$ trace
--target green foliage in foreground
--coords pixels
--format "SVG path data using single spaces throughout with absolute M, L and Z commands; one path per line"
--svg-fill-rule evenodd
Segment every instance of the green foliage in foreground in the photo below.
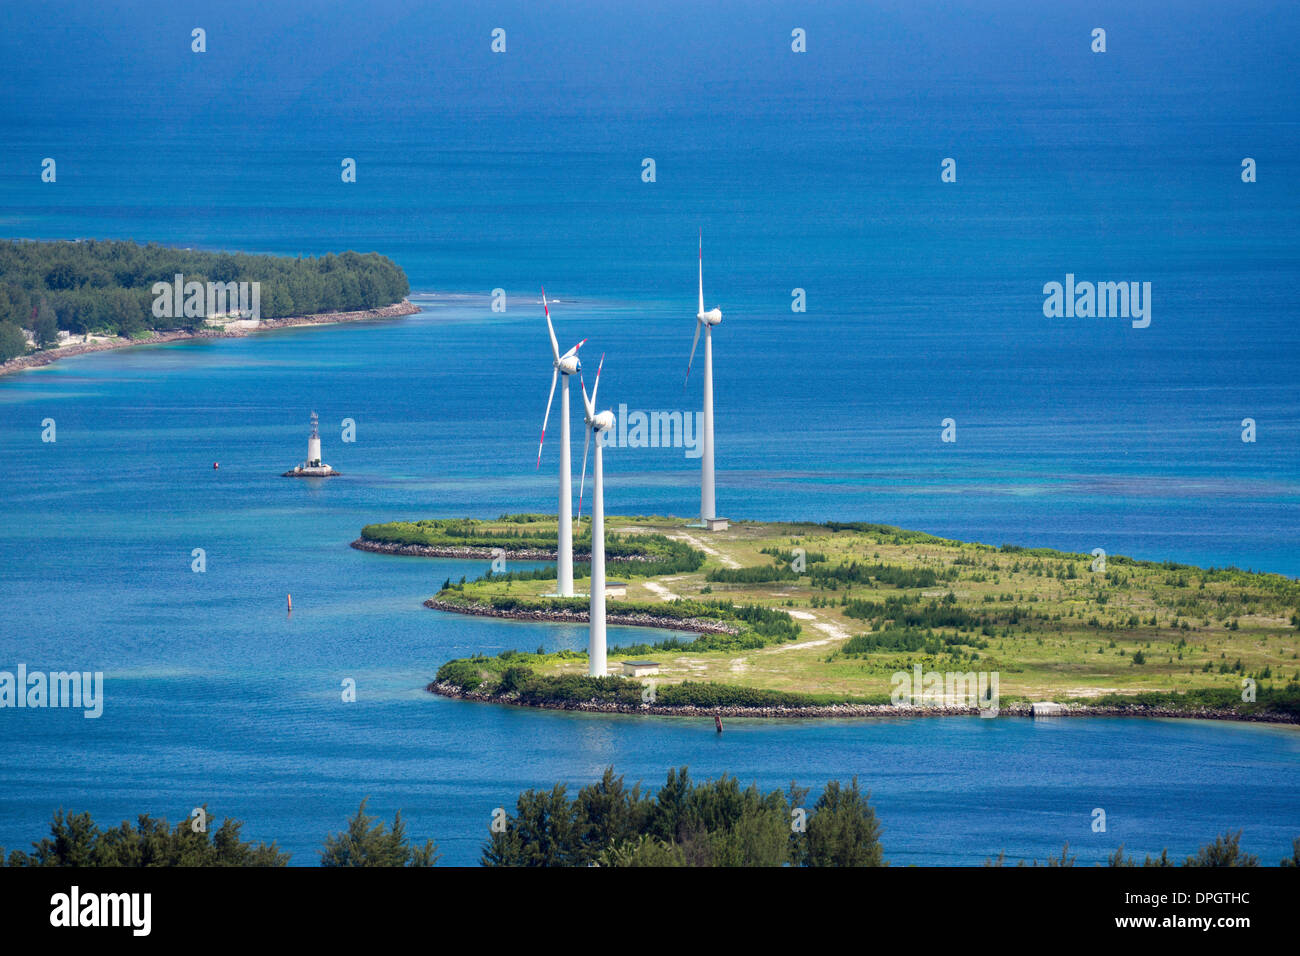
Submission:
M 391 830 L 387 829 L 382 821 L 365 813 L 367 798 L 362 800 L 356 815 L 350 819 L 347 830 L 326 838 L 321 857 L 321 867 L 427 867 L 435 865 L 439 857 L 436 845 L 430 840 L 421 847 L 410 845 L 399 809 L 396 814 Z
M 171 829 L 166 819 L 140 815 L 134 826 L 125 821 L 115 828 L 100 830 L 89 813 L 67 814 L 60 810 L 55 813 L 50 826 L 50 836 L 33 845 L 32 853 L 14 850 L 8 857 L 8 866 L 136 867 L 180 866 L 285 866 L 290 854 L 280 852 L 274 844 L 244 842 L 240 837 L 243 822 L 227 818 L 210 832 L 195 832 L 191 820 L 184 820 Z
M 405 272 L 384 255 L 349 252 L 309 258 L 188 250 L 124 241 L 91 240 L 71 242 L 0 241 L 0 357 L 10 337 L 4 330 L 5 323 L 33 329 L 47 344 L 56 328 L 78 333 L 95 332 L 127 336 L 146 330 L 201 327 L 205 317 L 158 318 L 153 315 L 154 282 L 173 283 L 175 274 L 183 274 L 185 282 L 259 282 L 261 317 L 272 318 L 377 308 L 398 302 L 410 292 Z
M 1258 867 L 1260 863 L 1259 857 L 1243 852 L 1240 847 L 1241 830 L 1234 833 L 1229 832 L 1216 837 L 1212 843 L 1201 846 L 1196 854 L 1185 858 L 1182 867 Z M 1167 848 L 1158 857 L 1146 856 L 1143 863 L 1137 864 L 1132 856 L 1125 857 L 1122 843 L 1108 859 L 1106 865 L 1110 867 L 1134 867 L 1161 868 L 1178 866 L 1170 859 Z M 1069 855 L 1069 844 L 1065 843 L 1059 857 L 1050 857 L 1043 863 L 1020 860 L 1015 866 L 1074 867 L 1077 857 Z M 1279 867 L 1289 867 L 1300 865 L 1300 837 L 1293 840 L 1293 858 L 1280 860 Z M 1005 853 L 1001 853 L 997 858 L 984 861 L 986 867 L 1001 867 L 1007 865 Z
M 753 785 L 743 790 L 734 776 L 695 784 L 685 767 L 668 772 L 666 782 L 653 796 L 607 769 L 599 782 L 582 788 L 572 801 L 562 783 L 549 790 L 529 790 L 519 796 L 514 810 L 483 846 L 481 861 L 484 866 L 875 866 L 885 866 L 875 814 L 855 778 L 847 788 L 832 780 L 813 805 L 807 803 L 808 790 L 792 787 L 763 794 Z
M 856 778 L 846 787 L 832 780 L 810 807 L 807 790 L 791 785 L 788 792 L 761 793 L 754 784 L 743 790 L 734 776 L 698 784 L 690 780 L 686 767 L 668 772 L 665 784 L 653 796 L 638 785 L 629 789 L 611 766 L 597 783 L 582 788 L 571 801 L 563 784 L 519 794 L 514 814 L 506 814 L 482 848 L 481 863 L 486 866 L 884 866 L 879 823 Z M 33 845 L 32 853 L 12 852 L 7 865 L 57 867 L 286 866 L 290 856 L 271 844 L 245 842 L 239 837 L 243 822 L 227 819 L 211 833 L 194 832 L 188 819 L 171 829 L 166 820 L 141 815 L 136 823 L 101 831 L 88 813 L 68 814 L 55 812 L 48 837 Z M 424 867 L 437 864 L 437 844 L 411 845 L 399 811 L 390 830 L 367 813 L 364 799 L 345 831 L 326 837 L 320 866 Z M 1241 830 L 1217 837 L 1181 863 L 1186 867 L 1257 867 L 1260 859 L 1241 850 Z M 1067 843 L 1059 856 L 1017 866 L 1073 867 L 1076 862 Z M 1106 862 L 1111 867 L 1139 866 L 1121 844 Z M 1158 857 L 1147 856 L 1141 867 L 1175 867 L 1165 849 Z M 1299 836 L 1279 867 L 1300 868 Z M 1008 866 L 1004 852 L 984 866 Z
M 166 819 L 141 815 L 134 826 L 125 821 L 115 828 L 100 830 L 89 813 L 65 814 L 61 809 L 55 813 L 50 826 L 50 836 L 33 845 L 33 852 L 13 851 L 6 862 L 11 867 L 192 867 L 287 866 L 291 854 L 279 851 L 276 844 L 244 842 L 240 837 L 243 822 L 226 818 L 219 827 L 195 832 L 192 820 L 184 820 L 171 829 Z M 433 866 L 439 858 L 436 845 L 428 840 L 422 847 L 411 845 L 399 810 L 390 829 L 365 812 L 368 797 L 349 821 L 347 831 L 327 836 L 320 859 L 320 866 Z M 0 847 L 0 866 L 5 864 L 4 850 Z M 204 819 L 209 818 L 204 804 Z

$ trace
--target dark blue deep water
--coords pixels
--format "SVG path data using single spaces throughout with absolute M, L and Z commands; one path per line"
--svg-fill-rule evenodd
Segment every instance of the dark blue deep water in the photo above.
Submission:
M 1088 861 L 1114 850 L 1188 852 L 1227 827 L 1244 827 L 1244 845 L 1274 863 L 1300 831 L 1300 737 L 1294 729 L 1194 722 L 946 720 L 730 724 L 720 739 L 707 722 L 532 713 L 444 701 L 422 691 L 442 660 L 482 649 L 584 646 L 584 629 L 453 618 L 420 607 L 444 578 L 482 572 L 478 563 L 389 559 L 348 549 L 362 524 L 391 518 L 553 509 L 554 458 L 533 470 L 550 369 L 537 291 L 546 285 L 562 341 L 589 336 L 588 361 L 607 353 L 601 403 L 642 411 L 698 408 L 698 380 L 681 390 L 695 307 L 696 230 L 706 233 L 706 299 L 725 313 L 715 340 L 719 510 L 733 517 L 874 520 L 956 537 L 1300 574 L 1300 306 L 1300 130 L 1295 121 L 1300 16 L 1292 5 L 943 3 L 839 4 L 753 10 L 738 4 L 496 4 L 135 4 L 128 12 L 83 2 L 0 7 L 0 236 L 120 238 L 287 254 L 378 250 L 405 267 L 423 313 L 404 320 L 95 354 L 0 380 L 0 668 L 105 670 L 105 715 L 0 710 L 0 844 L 12 849 L 40 836 L 55 807 L 89 809 L 104 823 L 148 811 L 178 817 L 203 801 L 307 862 L 366 794 L 385 816 L 399 808 L 456 863 L 474 862 L 492 811 L 526 787 L 588 782 L 608 765 L 653 785 L 671 765 L 775 787 L 857 775 L 875 793 L 888 857 L 899 863 L 976 863 L 993 853 L 1042 858 L 1067 841 Z M 697 463 L 675 448 L 606 450 L 609 512 L 691 514 L 698 506 Z M 1065 278 L 1152 282 L 1152 323 L 1043 317 L 1043 284 Z M 346 476 L 318 485 L 276 477 L 300 458 L 309 412 L 320 412 L 326 459 Z M 507 54 L 489 53 L 492 27 L 507 28 Z M 190 53 L 192 27 L 208 30 L 208 54 Z M 1092 27 L 1107 28 L 1108 53 L 1089 52 Z M 808 30 L 808 53 L 790 52 L 791 27 Z M 342 157 L 358 160 L 358 182 L 340 182 Z M 940 183 L 942 158 L 957 159 L 958 182 Z M 57 158 L 58 183 L 39 181 L 44 157 Z M 357 680 L 358 702 L 339 701 L 342 678 Z M 1108 812 L 1107 834 L 1090 832 L 1093 807 Z M 1241 182 L 1242 158 L 1257 160 L 1258 182 Z M 338 440 L 343 418 L 356 420 L 357 442 Z M 57 421 L 57 443 L 40 442 L 44 418 Z M 192 574 L 190 550 L 202 547 L 208 571 Z M 957 443 L 938 440 L 947 417 L 957 420 Z M 790 311 L 792 289 L 806 290 L 807 312 Z M 655 158 L 657 182 L 641 182 L 643 158 Z M 506 312 L 489 309 L 494 288 L 507 290 Z M 1258 441 L 1241 442 L 1245 417 L 1256 419 Z

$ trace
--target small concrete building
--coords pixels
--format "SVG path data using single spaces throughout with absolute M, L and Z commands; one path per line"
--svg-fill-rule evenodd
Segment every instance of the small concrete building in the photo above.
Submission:
M 616 598 L 625 599 L 627 595 L 627 586 L 626 582 L 618 581 L 606 581 L 605 586 L 605 594 L 607 598 Z
M 1064 706 L 1055 702 L 1045 701 L 1047 702 L 1033 702 L 1031 709 L 1033 717 L 1049 717 L 1062 716 L 1065 712 Z
M 705 529 L 709 531 L 724 531 L 728 529 L 729 524 L 727 518 L 705 518 L 702 523 Z
M 622 661 L 622 672 L 624 677 L 641 677 L 655 675 L 659 673 L 659 664 L 655 662 L 643 661 Z

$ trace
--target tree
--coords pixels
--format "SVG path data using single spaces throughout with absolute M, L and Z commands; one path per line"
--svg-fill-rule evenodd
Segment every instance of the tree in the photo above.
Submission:
M 32 331 L 39 349 L 46 349 L 58 343 L 58 323 L 54 311 L 46 299 L 42 298 L 37 309 L 37 313 L 33 322 Z
M 597 865 L 612 867 L 686 867 L 685 857 L 680 847 L 660 840 L 648 834 L 643 834 L 634 842 L 628 842 L 604 851 L 597 860 Z
M 59 809 L 52 820 L 50 837 L 34 844 L 31 854 L 15 851 L 9 855 L 9 866 L 142 867 L 177 866 L 285 866 L 290 854 L 280 852 L 275 844 L 245 842 L 240 837 L 242 822 L 228 818 L 211 834 L 207 828 L 196 830 L 191 820 L 186 818 L 171 829 L 166 819 L 140 815 L 134 826 L 124 820 L 118 827 L 101 832 L 88 813 L 66 815 Z M 203 819 L 208 819 L 207 806 L 203 805 Z
M 1226 833 L 1215 838 L 1213 843 L 1202 846 L 1195 857 L 1187 857 L 1184 867 L 1254 867 L 1259 865 L 1259 857 L 1241 852 L 1239 845 L 1241 830 L 1234 833 Z
M 572 813 L 564 784 L 557 784 L 549 791 L 528 790 L 519 796 L 514 816 L 507 815 L 504 829 L 494 831 L 482 852 L 481 863 L 486 866 L 571 866 L 577 861 Z
M 5 321 L 0 323 L 0 362 L 6 362 L 27 353 L 27 340 L 21 328 L 13 322 Z
M 362 800 L 356 815 L 351 818 L 346 831 L 326 837 L 319 864 L 324 867 L 405 867 L 427 867 L 435 865 L 440 856 L 433 841 L 426 841 L 423 847 L 412 846 L 407 836 L 400 809 L 396 814 L 391 830 L 387 830 L 384 823 L 365 813 L 368 797 Z
M 830 781 L 814 806 L 814 812 L 809 815 L 805 841 L 804 866 L 885 866 L 879 839 L 879 826 L 869 802 L 870 794 L 862 794 L 855 776 L 848 788 L 841 787 L 838 781 Z
M 573 816 L 576 862 L 582 864 L 594 861 L 606 848 L 619 845 L 636 839 L 643 830 L 651 808 L 649 798 L 642 795 L 639 785 L 628 791 L 622 776 L 615 777 L 613 767 L 608 767 L 598 783 L 581 789 L 573 807 Z
M 1292 857 L 1281 859 L 1279 866 L 1286 868 L 1300 868 L 1300 837 L 1293 839 L 1292 848 Z

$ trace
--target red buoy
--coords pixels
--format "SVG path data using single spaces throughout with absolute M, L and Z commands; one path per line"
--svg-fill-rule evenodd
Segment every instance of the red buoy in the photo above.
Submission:
M 217 470 L 219 466 L 217 462 L 214 462 L 212 466 L 214 470 Z

